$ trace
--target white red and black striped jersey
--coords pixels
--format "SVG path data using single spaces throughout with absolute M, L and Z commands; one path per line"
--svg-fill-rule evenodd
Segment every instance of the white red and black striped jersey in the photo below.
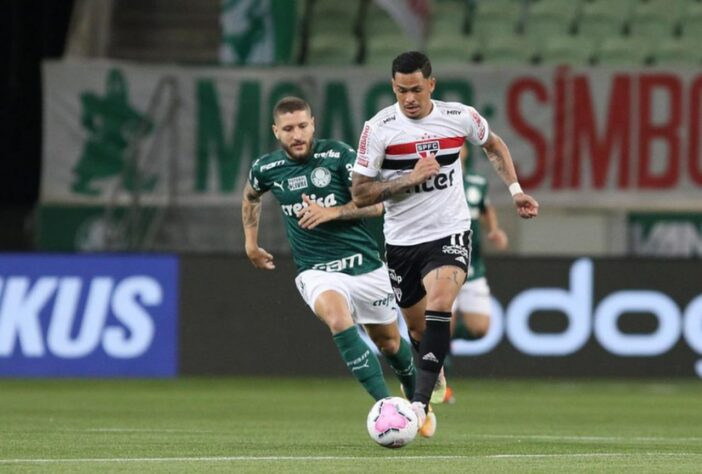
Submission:
M 489 128 L 487 121 L 472 107 L 459 103 L 433 100 L 433 108 L 429 115 L 421 119 L 409 119 L 402 112 L 397 103 L 382 110 L 364 124 L 353 171 L 369 177 L 378 177 L 384 181 L 395 179 L 411 171 L 418 160 L 434 152 L 441 167 L 439 174 L 406 192 L 394 195 L 385 201 L 385 212 L 384 232 L 386 242 L 393 245 L 413 245 L 439 239 L 455 233 L 464 232 L 470 228 L 470 216 L 463 190 L 463 180 L 459 152 L 465 139 L 475 145 L 482 145 L 488 140 Z

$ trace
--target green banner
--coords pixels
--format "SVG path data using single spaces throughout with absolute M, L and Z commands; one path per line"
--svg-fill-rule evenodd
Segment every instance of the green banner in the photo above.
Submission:
M 220 60 L 222 64 L 233 65 L 254 64 L 258 65 L 289 64 L 292 58 L 293 48 L 295 41 L 295 27 L 297 23 L 297 2 L 293 0 L 222 0 L 221 5 L 220 23 L 222 31 L 220 50 Z
M 152 230 L 159 230 L 151 228 L 160 209 L 156 207 L 146 207 L 138 209 L 123 207 L 112 209 L 102 206 L 90 206 L 42 205 L 39 209 L 39 232 L 37 238 L 37 246 L 40 250 L 62 252 L 82 251 L 86 252 L 112 250 L 116 251 L 137 250 L 145 250 L 153 244 L 150 237 Z
M 635 255 L 669 257 L 702 257 L 702 213 L 660 213 L 629 213 L 628 218 L 629 240 L 629 252 Z

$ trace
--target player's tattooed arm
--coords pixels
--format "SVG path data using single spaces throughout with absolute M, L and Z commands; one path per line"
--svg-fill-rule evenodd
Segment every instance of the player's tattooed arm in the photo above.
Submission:
M 247 183 L 244 190 L 242 204 L 242 220 L 245 229 L 250 228 L 258 228 L 261 210 L 261 198 L 262 194 L 258 193 L 249 183 Z
M 349 220 L 360 219 L 368 217 L 377 217 L 382 215 L 384 210 L 383 204 L 381 203 L 374 204 L 366 207 L 360 208 L 352 201 L 338 208 L 338 215 L 337 220 Z
M 358 208 L 352 201 L 341 206 L 327 207 L 322 207 L 305 194 L 302 194 L 303 202 L 307 205 L 297 213 L 299 226 L 306 229 L 312 229 L 323 223 L 334 220 L 349 220 L 360 219 L 368 217 L 374 217 L 382 215 L 384 208 L 382 203 L 377 204 L 362 208 Z
M 389 181 L 378 181 L 373 178 L 357 173 L 353 173 L 352 182 L 352 194 L 353 202 L 357 207 L 362 208 L 382 202 L 388 198 L 393 194 L 409 189 L 412 185 L 409 180 L 409 175 L 405 175 L 397 179 Z
M 245 251 L 252 264 L 257 268 L 271 270 L 275 268 L 272 255 L 258 245 L 258 233 L 261 209 L 261 198 L 262 194 L 253 189 L 251 185 L 247 183 L 244 190 L 242 202 L 242 219 L 245 236 Z
M 360 208 L 385 201 L 391 196 L 408 190 L 426 181 L 439 173 L 440 167 L 436 159 L 434 153 L 428 157 L 419 159 L 418 160 L 411 172 L 394 179 L 386 181 L 377 181 L 376 179 L 354 172 L 352 178 L 352 196 L 354 204 Z
M 493 167 L 506 185 L 510 186 L 518 182 L 515 167 L 508 148 L 502 139 L 497 135 L 491 132 L 489 138 L 482 147 Z M 539 203 L 533 197 L 523 192 L 519 186 L 519 190 L 512 192 L 512 198 L 520 217 L 528 219 L 538 216 Z
M 516 171 L 513 163 L 509 149 L 503 140 L 497 134 L 490 132 L 490 136 L 486 142 L 482 147 L 490 162 L 497 173 L 501 178 L 505 184 L 509 185 L 517 181 Z

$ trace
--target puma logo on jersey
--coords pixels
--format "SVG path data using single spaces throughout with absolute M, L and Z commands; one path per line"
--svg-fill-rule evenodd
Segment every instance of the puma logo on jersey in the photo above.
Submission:
M 275 182 L 275 181 L 272 183 L 274 187 L 279 187 L 281 191 L 285 191 L 284 190 L 283 182 Z

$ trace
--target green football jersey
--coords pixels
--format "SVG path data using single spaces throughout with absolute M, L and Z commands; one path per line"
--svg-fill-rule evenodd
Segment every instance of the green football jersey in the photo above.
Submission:
M 471 242 L 471 253 L 470 266 L 468 274 L 468 281 L 474 280 L 485 276 L 486 270 L 484 262 L 481 253 L 481 240 L 480 217 L 485 211 L 487 204 L 489 203 L 487 195 L 488 187 L 488 182 L 486 178 L 477 174 L 469 173 L 464 176 L 464 186 L 465 194 L 471 215 L 471 227 L 472 231 Z
M 377 242 L 371 235 L 364 220 L 338 220 L 326 222 L 313 229 L 304 229 L 298 225 L 296 212 L 306 207 L 302 195 L 306 195 L 323 207 L 341 206 L 351 201 L 351 172 L 357 154 L 351 147 L 339 141 L 318 139 L 314 141 L 311 156 L 305 161 L 291 160 L 282 149 L 261 157 L 254 162 L 249 174 L 249 183 L 258 192 L 270 191 L 279 203 L 292 253 L 298 272 L 310 269 L 345 273 L 353 275 L 367 273 L 382 266 Z

